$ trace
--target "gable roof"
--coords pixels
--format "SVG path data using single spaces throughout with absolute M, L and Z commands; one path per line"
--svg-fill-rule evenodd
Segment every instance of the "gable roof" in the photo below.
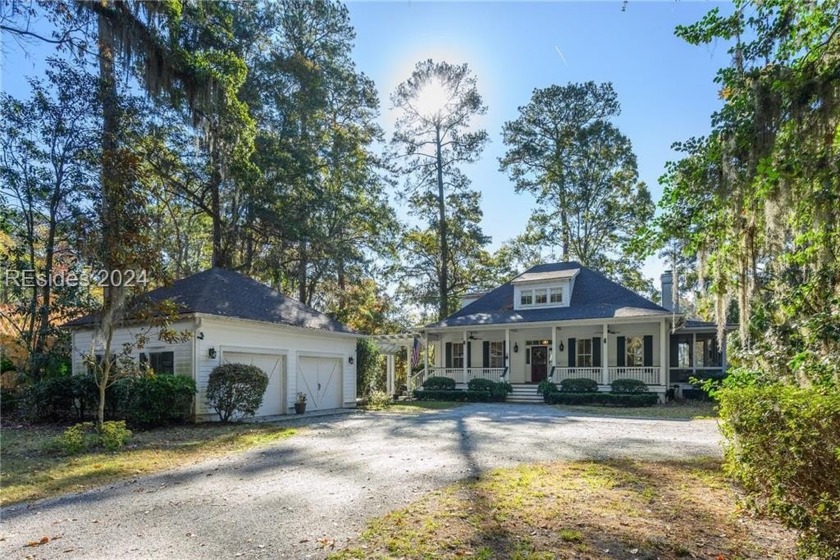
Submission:
M 170 299 L 177 303 L 182 314 L 196 313 L 224 317 L 229 317 L 333 332 L 354 334 L 351 329 L 330 317 L 251 278 L 230 270 L 219 268 L 213 268 L 179 280 L 168 286 L 157 289 L 140 296 L 154 303 Z M 94 324 L 99 319 L 95 313 L 66 323 L 64 327 L 80 327 Z
M 439 322 L 427 325 L 427 328 L 461 327 L 500 324 L 505 325 L 536 322 L 639 317 L 637 318 L 670 316 L 671 312 L 600 274 L 575 262 L 564 262 L 538 265 Z M 523 276 L 527 278 L 556 277 L 554 273 L 565 273 L 570 277 L 575 269 L 580 269 L 574 281 L 574 288 L 569 306 L 514 310 L 514 283 Z

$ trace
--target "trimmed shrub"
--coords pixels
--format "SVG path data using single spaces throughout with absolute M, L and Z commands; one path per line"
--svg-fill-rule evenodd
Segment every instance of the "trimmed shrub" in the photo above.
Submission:
M 548 402 L 547 398 L 549 394 L 558 392 L 558 388 L 556 384 L 552 382 L 547 379 L 540 381 L 537 390 L 538 393 L 543 395 L 545 402 Z
M 593 393 L 558 392 L 549 394 L 546 398 L 546 402 L 553 404 L 578 405 L 591 404 L 630 407 L 646 407 L 655 405 L 658 401 L 658 396 L 654 393 L 607 393 L 603 392 Z
M 131 431 L 127 429 L 125 421 L 107 421 L 103 423 L 99 432 L 99 442 L 106 450 L 113 451 L 117 451 L 123 447 L 128 442 L 132 435 Z
M 634 379 L 617 379 L 611 383 L 611 391 L 614 393 L 644 393 L 648 392 L 648 386 L 642 381 Z
M 197 389 L 193 378 L 177 375 L 147 375 L 140 377 L 125 379 L 122 385 L 125 391 L 123 407 L 123 415 L 131 424 L 145 428 L 162 426 L 187 420 L 191 415 L 193 399 Z
M 376 342 L 367 338 L 363 338 L 358 340 L 356 348 L 356 373 L 357 395 L 363 398 L 368 397 L 377 385 L 377 378 L 382 367 L 384 356 L 382 355 Z
M 719 401 L 723 432 L 728 442 L 725 448 L 726 470 L 743 485 L 747 492 L 747 505 L 754 510 L 776 517 L 789 527 L 800 531 L 800 544 L 804 556 L 811 555 L 821 558 L 840 558 L 840 392 L 831 388 L 807 388 L 774 385 L 770 386 L 726 387 L 715 392 L 715 398 Z
M 365 400 L 365 407 L 374 410 L 379 410 L 385 408 L 393 402 L 392 396 L 383 391 L 378 391 L 374 390 L 369 393 Z
M 231 363 L 218 366 L 210 373 L 207 389 L 207 402 L 219 415 L 221 422 L 229 422 L 234 416 L 238 417 L 253 416 L 262 403 L 264 394 L 269 380 L 267 375 L 256 366 L 238 363 Z
M 439 390 L 454 390 L 456 386 L 455 380 L 446 377 L 438 376 L 430 376 L 424 381 L 422 385 L 424 389 Z
M 593 393 L 598 392 L 598 383 L 592 379 L 584 378 L 563 379 L 560 383 L 559 391 L 567 393 Z
M 470 380 L 467 385 L 469 391 L 492 391 L 496 385 L 494 381 L 486 379 L 479 378 L 475 378 Z
M 117 451 L 125 445 L 132 435 L 131 431 L 127 429 L 124 421 L 108 421 L 103 423 L 101 429 L 97 430 L 94 422 L 85 422 L 76 424 L 68 428 L 57 439 L 58 446 L 67 454 L 75 454 L 85 450 L 100 446 L 109 451 Z
M 496 382 L 491 391 L 491 396 L 493 401 L 498 402 L 504 402 L 506 399 L 508 394 L 512 393 L 513 389 L 511 384 L 507 382 Z

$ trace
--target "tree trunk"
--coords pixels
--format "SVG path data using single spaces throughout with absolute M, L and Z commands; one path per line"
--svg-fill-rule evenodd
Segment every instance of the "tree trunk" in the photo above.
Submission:
M 120 117 L 114 65 L 114 42 L 112 33 L 104 16 L 99 15 L 99 69 L 103 112 L 101 185 L 102 191 L 101 227 L 104 269 L 107 273 L 124 268 L 125 252 L 122 227 L 123 209 L 125 202 L 120 172 L 118 136 L 120 128 Z M 105 392 L 111 373 L 111 344 L 117 316 L 125 298 L 125 289 L 121 284 L 106 281 L 103 290 L 103 319 L 100 327 L 106 344 L 102 359 L 102 369 L 97 379 L 99 391 L 99 403 L 96 423 L 100 426 L 104 420 Z
M 222 224 L 220 193 L 222 178 L 217 150 L 217 142 L 214 138 L 211 142 L 212 146 L 211 151 L 211 159 L 212 171 L 210 179 L 212 224 L 212 243 L 213 249 L 212 262 L 212 266 L 224 268 L 228 267 L 222 244 Z
M 448 242 L 448 231 L 446 217 L 446 210 L 444 192 L 442 150 L 440 132 L 439 126 L 436 130 L 436 163 L 438 195 L 439 225 L 439 229 L 441 260 L 441 265 L 439 273 L 439 320 L 443 319 L 449 315 L 448 308 L 449 283 L 448 264 L 448 255 L 449 251 Z
M 307 295 L 307 249 L 305 240 L 301 240 L 299 243 L 299 259 L 297 275 L 298 285 L 298 298 L 301 303 L 306 303 Z

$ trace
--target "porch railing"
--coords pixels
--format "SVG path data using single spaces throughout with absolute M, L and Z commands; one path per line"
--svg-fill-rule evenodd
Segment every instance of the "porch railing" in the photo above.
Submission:
M 608 367 L 608 384 L 618 379 L 637 379 L 649 385 L 658 385 L 660 382 L 660 367 Z M 593 380 L 601 384 L 603 383 L 603 369 L 599 367 L 554 367 L 552 380 L 557 383 L 565 379 L 578 378 L 585 378 Z
M 649 385 L 660 385 L 660 367 L 608 367 L 609 382 L 611 383 L 617 379 L 633 379 L 641 381 Z
M 556 384 L 565 379 L 580 378 L 584 378 L 591 379 L 600 383 L 602 382 L 602 372 L 601 368 L 583 367 L 555 367 L 553 380 Z
M 506 368 L 483 368 L 467 368 L 467 376 L 466 381 L 479 378 L 498 382 L 505 373 Z M 436 376 L 446 377 L 452 379 L 458 383 L 464 382 L 464 372 L 463 368 L 441 367 L 429 367 L 425 377 Z

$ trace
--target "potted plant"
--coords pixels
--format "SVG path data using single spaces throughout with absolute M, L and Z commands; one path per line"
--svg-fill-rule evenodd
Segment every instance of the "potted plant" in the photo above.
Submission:
M 294 405 L 296 414 L 304 414 L 306 407 L 306 394 L 302 392 L 298 392 L 296 398 Z

